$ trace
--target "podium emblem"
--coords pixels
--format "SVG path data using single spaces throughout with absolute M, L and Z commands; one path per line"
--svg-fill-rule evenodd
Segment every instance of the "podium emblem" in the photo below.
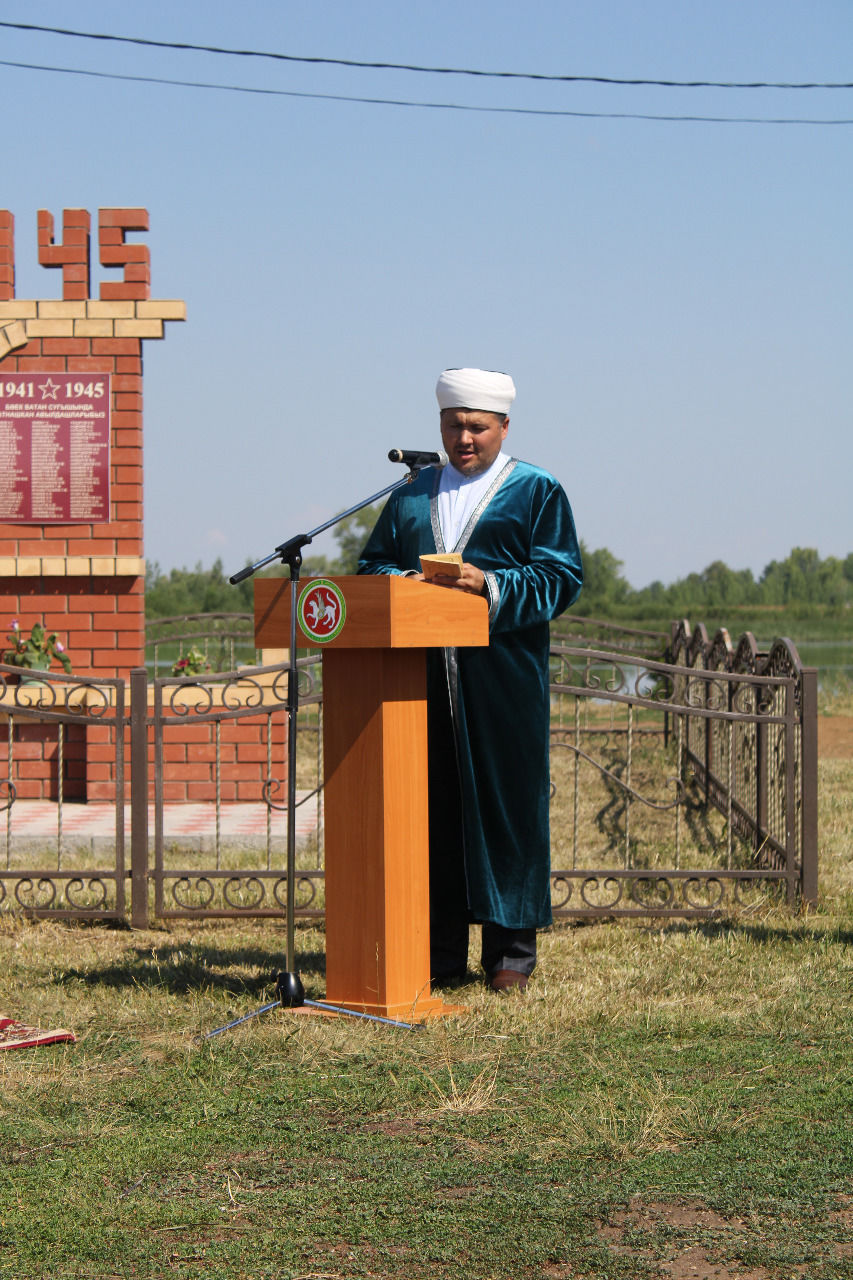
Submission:
M 299 597 L 297 612 L 299 625 L 304 635 L 317 643 L 322 644 L 332 640 L 341 632 L 346 620 L 346 604 L 344 596 L 337 584 L 325 579 L 316 579 L 304 588 Z

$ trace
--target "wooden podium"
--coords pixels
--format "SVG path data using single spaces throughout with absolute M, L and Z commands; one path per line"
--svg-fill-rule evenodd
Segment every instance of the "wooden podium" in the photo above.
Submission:
M 345 621 L 338 634 L 322 645 L 298 628 L 298 646 L 323 648 L 324 706 L 326 922 L 328 1002 L 385 1017 L 419 1020 L 451 1010 L 430 993 L 426 672 L 426 647 L 488 645 L 488 605 L 483 598 L 397 576 L 353 576 L 325 580 L 338 587 L 345 601 Z M 290 580 L 285 578 L 255 580 L 255 642 L 260 648 L 290 646 Z M 300 585 L 300 600 L 313 583 L 309 580 Z

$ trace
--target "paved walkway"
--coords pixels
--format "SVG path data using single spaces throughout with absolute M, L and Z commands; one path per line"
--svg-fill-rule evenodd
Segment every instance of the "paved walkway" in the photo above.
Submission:
M 96 849 L 115 842 L 116 809 L 111 803 L 64 803 L 61 815 L 63 848 L 76 847 Z M 47 801 L 16 800 L 10 811 L 0 811 L 0 843 L 4 838 L 9 819 L 13 844 L 45 846 L 56 842 L 59 822 L 58 804 Z M 184 847 L 202 850 L 215 845 L 216 809 L 213 803 L 166 803 L 163 814 L 164 840 Z M 265 845 L 267 833 L 267 806 L 262 803 L 223 803 L 220 807 L 220 842 L 233 846 L 256 847 Z M 297 840 L 306 840 L 317 828 L 317 800 L 313 798 L 298 806 L 296 813 Z M 271 822 L 271 837 L 277 848 L 286 844 L 287 814 L 274 809 Z M 129 804 L 124 806 L 125 839 L 129 844 L 131 815 Z M 150 804 L 148 815 L 150 842 L 154 834 L 154 807 Z M 310 793 L 297 791 L 297 802 Z

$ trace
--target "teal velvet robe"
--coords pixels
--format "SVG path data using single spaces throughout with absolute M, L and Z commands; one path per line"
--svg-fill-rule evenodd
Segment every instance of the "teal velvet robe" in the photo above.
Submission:
M 485 573 L 489 608 L 489 648 L 428 650 L 428 702 L 430 766 L 430 856 L 463 863 L 471 918 L 518 929 L 543 927 L 551 922 L 549 800 L 549 623 L 576 599 L 582 583 L 582 566 L 572 513 L 565 493 L 552 475 L 514 458 L 502 470 L 470 518 L 455 548 L 444 546 L 436 507 L 440 470 L 428 467 L 409 485 L 391 495 L 359 560 L 359 573 L 397 574 L 420 570 L 420 554 L 455 550 Z M 461 829 L 458 797 L 448 798 L 446 780 L 457 777 L 461 796 Z

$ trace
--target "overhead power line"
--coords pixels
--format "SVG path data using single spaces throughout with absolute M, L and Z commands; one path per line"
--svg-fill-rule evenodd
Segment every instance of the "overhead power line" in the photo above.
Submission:
M 619 112 L 605 112 L 492 106 L 317 93 L 133 75 L 1 60 L 0 66 L 85 77 L 256 95 L 392 106 L 423 109 L 505 114 L 510 115 L 636 120 L 670 122 L 783 125 L 852 125 L 853 119 L 738 117 L 727 117 Z
M 185 42 L 177 42 L 90 32 L 34 24 L 0 21 L 0 27 L 11 29 L 51 34 L 81 39 L 120 43 L 179 51 L 201 52 L 244 58 L 259 58 L 294 63 L 337 66 L 360 69 L 401 71 L 429 74 L 569 83 L 591 83 L 622 86 L 645 86 L 675 88 L 772 89 L 787 90 L 852 89 L 853 82 L 796 82 L 681 80 L 642 78 L 622 78 L 591 75 L 551 74 L 508 71 L 488 71 L 480 69 L 426 66 L 422 65 L 286 54 L 280 52 L 239 49 Z

